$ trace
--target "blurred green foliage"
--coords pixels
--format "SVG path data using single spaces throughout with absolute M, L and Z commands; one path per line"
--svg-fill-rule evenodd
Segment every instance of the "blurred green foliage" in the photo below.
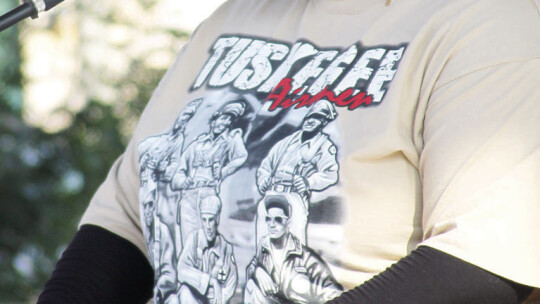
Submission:
M 0 303 L 28 303 L 34 299 L 45 283 L 62 251 L 74 234 L 81 216 L 94 192 L 105 177 L 112 163 L 122 152 L 129 136 L 124 129 L 126 120 L 136 120 L 165 70 L 151 70 L 136 60 L 129 65 L 130 78 L 117 85 L 133 84 L 138 90 L 129 100 L 123 100 L 116 104 L 108 105 L 98 100 L 89 100 L 83 110 L 74 114 L 72 125 L 59 133 L 51 134 L 27 125 L 22 117 L 24 80 L 21 71 L 21 50 L 17 26 L 0 33 L 0 239 Z M 3 0 L 0 8 L 3 12 L 18 5 L 17 0 Z M 172 33 L 176 38 L 186 38 L 186 32 Z
M 58 134 L 47 134 L 39 129 L 27 126 L 21 116 L 22 101 L 19 47 L 16 28 L 3 33 L 0 37 L 0 159 L 1 164 L 0 175 L 1 210 L 0 217 L 0 302 L 7 303 L 26 301 L 42 287 L 62 249 L 74 233 L 81 215 L 92 194 L 106 174 L 111 163 L 123 150 L 124 144 L 118 130 L 119 120 L 113 113 L 111 106 L 103 105 L 96 101 L 90 102 L 84 110 L 76 115 L 72 126 Z

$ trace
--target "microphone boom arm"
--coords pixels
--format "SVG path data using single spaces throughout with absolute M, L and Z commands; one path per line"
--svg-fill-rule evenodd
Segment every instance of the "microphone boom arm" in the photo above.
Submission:
M 47 11 L 58 4 L 65 0 L 24 0 L 22 4 L 5 14 L 0 17 L 0 32 L 8 28 L 24 19 L 30 17 L 34 19 L 38 17 L 41 12 Z

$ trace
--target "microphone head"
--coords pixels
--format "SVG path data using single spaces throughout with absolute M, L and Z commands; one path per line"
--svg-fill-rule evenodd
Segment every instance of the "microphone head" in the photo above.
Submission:
M 45 11 L 49 10 L 50 9 L 55 6 L 64 1 L 65 0 L 43 0 L 45 4 Z

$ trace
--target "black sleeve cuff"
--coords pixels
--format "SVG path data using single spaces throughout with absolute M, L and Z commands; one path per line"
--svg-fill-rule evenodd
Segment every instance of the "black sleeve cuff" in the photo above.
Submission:
M 152 297 L 153 271 L 147 259 L 139 249 L 130 242 L 100 227 L 91 225 L 83 225 L 64 252 L 38 300 L 38 304 L 73 304 L 77 303 L 84 304 L 108 303 L 129 304 L 145 303 Z
M 471 264 L 431 247 L 421 246 L 406 257 L 365 283 L 345 293 L 328 303 L 335 304 L 350 304 L 354 303 L 371 304 L 385 304 L 389 303 L 412 304 L 514 304 L 523 302 L 534 289 L 500 277 Z

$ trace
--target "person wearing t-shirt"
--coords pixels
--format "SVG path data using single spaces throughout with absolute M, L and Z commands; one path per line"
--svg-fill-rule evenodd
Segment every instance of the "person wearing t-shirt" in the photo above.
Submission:
M 152 297 L 153 286 L 162 276 L 152 268 L 143 232 L 144 206 L 139 190 L 142 178 L 137 145 L 172 128 L 177 117 L 192 101 L 202 100 L 182 131 L 192 148 L 174 148 L 187 160 L 174 171 L 171 190 L 181 190 L 182 201 L 176 210 L 184 239 L 201 227 L 197 205 L 204 197 L 218 196 L 222 203 L 219 231 L 231 244 L 238 269 L 247 269 L 259 249 L 256 220 L 238 221 L 234 216 L 239 201 L 254 201 L 261 208 L 268 190 L 256 174 L 273 147 L 301 129 L 307 114 L 328 102 L 338 114 L 321 131 L 332 144 L 327 151 L 339 166 L 330 182 L 319 189 L 305 174 L 298 174 L 293 186 L 281 188 L 280 196 L 309 194 L 309 213 L 305 230 L 306 246 L 316 253 L 345 291 L 328 303 L 481 304 L 511 304 L 532 301 L 540 288 L 540 183 L 540 132 L 536 132 L 540 118 L 540 14 L 535 0 L 293 0 L 228 0 L 201 24 L 165 75 L 141 116 L 130 143 L 92 199 L 80 223 L 80 229 L 62 256 L 37 303 L 144 303 Z M 243 104 L 234 121 L 221 118 L 231 129 L 223 139 L 229 143 L 215 162 L 206 148 L 213 147 L 208 128 L 214 116 L 239 101 Z M 242 292 L 258 283 L 254 275 L 238 271 L 238 282 L 229 303 L 243 303 Z M 302 291 L 316 290 L 320 280 L 306 274 Z M 184 180 L 195 169 L 204 169 L 205 179 Z M 307 165 L 317 168 L 318 158 L 306 157 Z M 285 272 L 280 282 L 294 279 L 293 272 Z M 175 252 L 182 255 L 186 249 L 176 241 Z M 186 274 L 178 270 L 177 281 L 186 280 Z M 187 155 L 203 154 L 198 162 Z

